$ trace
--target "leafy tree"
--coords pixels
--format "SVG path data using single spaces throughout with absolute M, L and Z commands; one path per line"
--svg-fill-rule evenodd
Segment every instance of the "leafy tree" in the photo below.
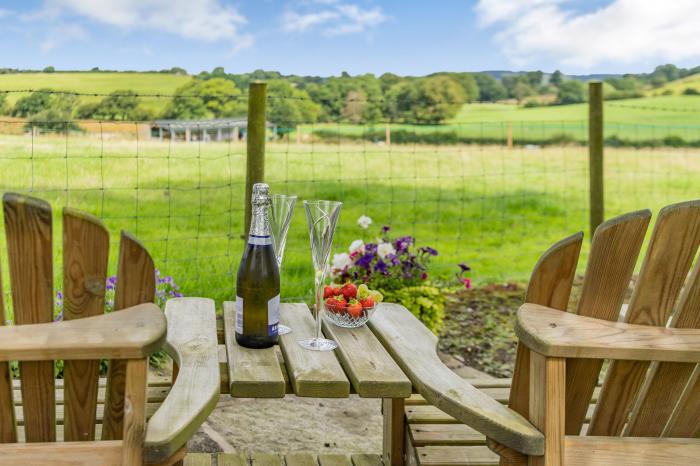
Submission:
M 44 74 L 45 73 L 53 73 L 55 72 L 55 68 L 52 66 L 48 66 L 43 69 Z
M 401 81 L 402 79 L 401 77 L 395 74 L 391 73 L 383 73 L 379 78 L 381 88 L 383 93 L 385 93 L 393 86 Z
M 484 101 L 495 101 L 505 99 L 507 96 L 507 90 L 496 78 L 486 73 L 477 73 L 473 75 L 479 90 L 479 100 Z
M 50 106 L 52 94 L 50 89 L 40 89 L 18 99 L 12 110 L 12 116 L 25 118 L 38 113 L 49 108 Z
M 569 104 L 585 102 L 586 100 L 586 91 L 584 85 L 580 81 L 574 80 L 569 80 L 562 83 L 559 87 L 558 98 L 557 100 L 559 104 Z
M 514 85 L 510 93 L 513 98 L 520 102 L 527 97 L 532 96 L 536 94 L 536 90 L 529 83 L 524 80 L 517 80 Z
M 366 96 L 362 90 L 352 90 L 347 93 L 344 106 L 342 112 L 343 119 L 357 124 L 361 122 L 363 118 L 363 113 L 367 103 Z
M 455 116 L 461 108 L 466 99 L 466 95 L 462 86 L 453 79 L 446 76 L 435 76 L 411 81 L 401 82 L 391 89 L 387 98 L 392 103 L 388 109 L 390 117 L 393 121 L 400 120 L 411 123 L 419 123 L 434 124 L 439 123 Z
M 562 84 L 564 80 L 563 73 L 559 70 L 555 70 L 550 77 L 549 83 L 557 87 Z
M 222 78 L 214 78 L 206 80 L 193 80 L 177 89 L 173 98 L 166 109 L 164 114 L 165 118 L 193 119 L 207 117 L 224 117 L 245 115 L 246 109 L 245 103 L 235 98 L 242 93 L 233 82 Z
M 73 131 L 80 130 L 80 127 L 75 122 L 71 120 L 69 115 L 57 108 L 48 108 L 31 115 L 25 127 L 25 129 L 32 131 L 38 129 L 44 132 L 52 132 L 65 133 L 69 131 Z
M 524 78 L 527 84 L 529 84 L 532 88 L 536 89 L 540 87 L 543 81 L 544 73 L 538 70 L 538 71 L 525 72 Z
M 0 115 L 5 115 L 9 113 L 10 109 L 10 107 L 7 101 L 7 94 L 2 93 L 1 95 L 0 93 Z
M 122 120 L 133 119 L 133 115 L 139 104 L 139 99 L 136 93 L 130 90 L 118 90 L 113 92 L 108 96 L 104 98 L 100 104 L 99 111 L 106 119 L 113 120 Z
M 289 83 L 281 80 L 276 80 L 268 83 L 268 94 L 270 98 L 268 100 L 267 119 L 279 127 L 278 132 L 283 134 L 292 130 L 299 124 L 304 123 L 311 123 L 316 122 L 321 111 L 320 106 L 315 102 L 313 102 L 306 91 L 296 88 Z

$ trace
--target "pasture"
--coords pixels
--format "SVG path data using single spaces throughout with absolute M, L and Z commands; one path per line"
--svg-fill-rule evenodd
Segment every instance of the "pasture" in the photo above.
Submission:
M 382 225 L 390 225 L 395 236 L 413 235 L 419 246 L 432 246 L 439 251 L 431 270 L 432 279 L 450 281 L 462 261 L 472 266 L 475 283 L 525 281 L 538 255 L 555 240 L 588 227 L 587 148 L 575 146 L 507 149 L 499 146 L 388 146 L 376 144 L 300 144 L 276 142 L 267 145 L 266 178 L 273 191 L 297 194 L 301 199 L 335 199 L 344 202 L 334 252 L 343 252 L 353 239 L 375 240 Z M 176 143 L 90 136 L 5 136 L 0 137 L 0 185 L 7 191 L 30 192 L 54 205 L 54 253 L 60 256 L 60 208 L 67 204 L 101 217 L 112 233 L 111 268 L 115 268 L 117 232 L 125 228 L 146 243 L 162 273 L 172 275 L 186 294 L 211 296 L 220 301 L 234 297 L 235 273 L 242 251 L 245 168 L 245 143 Z M 700 197 L 700 149 L 606 149 L 606 216 L 646 207 L 656 209 L 671 202 Z M 312 268 L 303 207 L 300 201 L 295 212 L 282 271 L 283 300 L 311 297 Z M 355 221 L 362 215 L 369 215 L 374 223 L 365 231 Z M 60 288 L 60 273 L 57 269 L 56 288 Z M 0 250 L 5 251 L 3 233 Z M 2 272 L 7 280 L 6 262 Z

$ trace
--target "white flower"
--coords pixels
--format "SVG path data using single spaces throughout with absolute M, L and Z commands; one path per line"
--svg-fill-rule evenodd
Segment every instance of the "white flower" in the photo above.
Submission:
M 364 229 L 367 229 L 372 222 L 371 218 L 365 215 L 362 215 L 362 216 L 358 218 L 357 222 L 360 227 Z
M 386 258 L 387 255 L 396 253 L 396 251 L 392 244 L 387 242 L 380 242 L 378 245 L 377 250 L 378 254 L 382 259 Z
M 338 254 L 334 254 L 332 262 L 332 271 L 342 271 L 348 266 L 352 265 L 352 261 L 347 253 L 342 253 Z
M 364 246 L 364 242 L 360 239 L 357 239 L 352 242 L 349 248 L 349 252 L 352 253 L 359 250 L 359 251 L 363 250 Z

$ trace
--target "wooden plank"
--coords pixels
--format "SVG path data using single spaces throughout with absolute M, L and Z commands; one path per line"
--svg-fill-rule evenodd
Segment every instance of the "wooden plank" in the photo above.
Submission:
M 0 445 L 0 454 L 3 466 L 19 466 L 42 465 L 46 464 L 49 457 L 51 466 L 92 466 L 96 465 L 109 466 L 121 466 L 122 441 L 110 441 L 108 442 L 72 442 L 68 443 L 40 442 L 30 444 L 24 443 L 12 443 Z
M 122 232 L 120 242 L 117 278 L 115 297 L 114 310 L 120 310 L 137 304 L 154 302 L 155 296 L 155 267 L 149 254 L 143 246 L 133 237 L 126 232 Z M 109 364 L 107 377 L 108 381 L 105 403 L 105 416 L 103 429 L 102 440 L 120 439 L 123 429 L 124 389 L 125 365 L 124 361 L 112 360 Z
M 16 442 L 17 438 L 15 414 L 14 404 L 16 403 L 16 399 L 21 391 L 14 392 L 13 387 L 13 381 L 9 362 L 0 362 L 0 443 L 9 443 Z M 6 325 L 5 318 L 5 314 L 4 291 L 1 274 L 0 277 L 0 326 Z
M 0 328 L 0 360 L 41 361 L 56 359 L 89 360 L 95 358 L 140 358 L 151 354 L 159 349 L 165 340 L 166 322 L 163 314 L 155 304 L 143 304 L 128 309 L 118 314 L 114 313 L 62 322 L 28 325 L 4 326 Z M 34 400 L 23 395 L 26 406 Z M 23 390 L 28 382 L 22 384 Z
M 207 453 L 190 453 L 185 456 L 183 463 L 183 466 L 212 466 L 212 458 L 211 454 Z
M 20 325 L 53 322 L 54 299 L 53 290 L 52 214 L 50 205 L 42 200 L 17 194 L 7 193 L 3 198 L 5 224 L 15 324 Z M 24 406 L 26 437 L 28 442 L 51 442 L 55 440 L 54 387 L 54 361 L 24 361 L 19 363 L 22 383 L 23 398 L 28 401 Z
M 428 405 L 423 406 L 410 406 L 406 408 L 407 420 L 409 424 L 451 424 L 460 423 L 457 419 L 442 411 L 434 406 Z M 583 421 L 588 422 L 592 415 L 595 405 L 590 403 Z
M 318 458 L 320 466 L 352 466 L 352 462 L 348 456 L 344 454 L 321 454 Z
M 374 335 L 366 326 L 352 329 L 338 327 L 324 320 L 322 324 L 324 334 L 338 343 L 336 354 L 342 365 L 357 394 L 361 397 L 374 398 L 405 398 L 411 395 L 412 387 L 411 383 Z
M 614 218 L 603 223 L 595 230 L 576 314 L 602 319 L 616 321 L 644 238 L 651 215 L 650 210 L 642 210 Z M 576 435 L 580 432 L 588 406 L 602 366 L 603 360 L 567 360 L 566 413 L 566 434 Z
M 625 434 L 629 436 L 657 436 L 661 435 L 677 404 L 680 411 L 688 410 L 688 406 L 678 402 L 696 366 L 692 364 L 660 362 L 654 366 L 639 398 L 640 400 L 631 415 Z M 679 302 L 678 309 L 674 316 L 673 326 L 680 328 L 700 328 L 700 261 L 697 261 L 692 274 L 687 283 Z M 697 426 L 696 417 L 692 422 L 693 427 Z
M 573 358 L 607 358 L 619 360 L 648 361 L 698 362 L 700 358 L 700 329 L 685 329 L 669 328 L 614 322 L 566 313 L 536 305 L 526 304 L 519 309 L 515 330 L 520 340 L 525 342 L 532 350 L 550 357 Z M 604 382 L 597 406 L 599 410 L 606 387 Z
M 283 459 L 279 454 L 257 451 L 253 451 L 250 456 L 250 460 L 251 466 L 284 466 Z
M 306 304 L 298 303 L 296 304 L 281 304 L 280 323 L 293 328 L 293 332 L 279 337 L 279 342 L 293 389 L 296 396 L 327 398 L 345 398 L 349 396 L 350 384 L 333 350 L 324 352 L 307 350 L 298 345 L 299 340 L 315 337 L 315 322 Z
M 374 454 L 351 454 L 351 460 L 354 466 L 384 466 L 380 455 Z M 288 463 L 287 466 L 291 466 Z
M 286 390 L 284 377 L 280 366 L 275 347 L 260 349 L 250 349 L 238 345 L 235 338 L 235 330 L 236 314 L 235 303 L 226 301 L 223 305 L 225 328 L 225 337 L 230 389 L 230 394 L 235 397 L 252 398 L 279 398 L 284 397 Z
M 525 299 L 526 303 L 538 304 L 563 311 L 567 309 L 584 234 L 580 232 L 563 239 L 552 246 L 540 257 L 534 268 L 528 286 Z M 508 407 L 527 418 L 529 411 L 529 365 L 530 349 L 521 342 L 518 342 L 512 382 L 513 386 L 510 391 Z M 506 465 L 505 461 L 502 466 Z
M 318 466 L 318 464 L 316 456 L 310 453 L 306 452 L 294 452 L 286 455 L 285 458 L 286 466 Z
M 56 408 L 56 419 L 57 427 L 60 426 L 62 430 L 64 415 L 64 406 L 59 404 Z M 18 428 L 24 428 L 24 415 L 21 407 L 17 407 L 15 410 Z M 98 403 L 97 408 L 96 422 L 97 422 L 99 427 L 102 423 L 104 411 L 104 405 Z M 147 417 L 151 417 L 163 403 L 149 403 L 147 409 Z
M 109 235 L 107 230 L 98 219 L 65 207 L 63 213 L 63 317 L 65 321 L 103 314 L 109 249 Z M 65 396 L 65 441 L 90 441 L 95 439 L 95 422 L 100 360 L 76 361 L 67 360 L 64 364 Z
M 544 440 L 541 433 L 519 414 L 507 408 L 473 386 L 446 367 L 439 359 L 436 352 L 437 337 L 406 309 L 396 304 L 382 303 L 369 323 L 370 327 L 400 367 L 409 378 L 416 389 L 427 401 L 448 414 L 499 442 L 520 452 L 530 454 L 543 454 Z
M 248 466 L 248 459 L 244 453 L 239 452 L 237 453 L 217 453 L 217 466 Z
M 148 423 L 144 456 L 147 462 L 163 461 L 171 456 L 185 444 L 215 407 L 219 398 L 220 387 L 214 301 L 206 298 L 174 298 L 167 301 L 165 313 L 168 320 L 168 334 L 165 349 L 179 367 L 179 375 L 168 396 Z
M 695 369 L 695 370 L 684 391 L 663 433 L 664 437 L 675 437 L 700 438 L 700 424 L 697 419 L 700 419 L 700 364 Z
M 566 360 L 562 358 L 546 358 L 540 354 L 532 352 L 530 356 L 530 386 L 529 419 L 545 436 L 545 445 L 544 456 L 530 456 L 528 465 L 533 466 L 560 466 L 564 464 L 565 395 L 564 391 L 566 380 L 565 374 L 566 366 Z
M 472 445 L 484 445 L 486 440 L 484 435 L 464 424 L 409 424 L 414 446 L 441 445 L 465 446 Z
M 485 446 L 468 446 L 456 447 L 434 446 L 416 448 L 418 460 L 421 466 L 492 466 L 497 465 L 499 461 L 499 457 Z
M 148 402 L 162 402 L 168 394 L 170 389 L 169 385 L 165 386 L 155 385 L 149 379 L 148 398 Z M 103 404 L 104 402 L 106 378 L 100 378 L 100 382 L 98 382 L 97 399 L 97 404 Z M 57 406 L 64 404 L 64 389 L 57 383 L 55 398 Z M 21 389 L 19 385 L 13 389 L 13 395 L 15 406 L 19 406 L 22 405 Z M 62 382 L 64 379 L 57 379 L 57 382 Z
M 386 466 L 402 466 L 404 463 L 404 436 L 406 428 L 404 402 L 403 398 L 398 398 L 394 399 L 382 399 L 383 426 L 383 452 L 382 457 L 383 461 Z
M 667 206 L 661 210 L 625 317 L 625 322 L 650 326 L 665 326 L 670 316 L 687 275 L 700 243 L 700 200 Z M 620 435 L 646 376 L 650 363 L 645 361 L 620 361 L 614 360 L 608 369 L 600 398 L 589 428 L 589 435 Z M 666 419 L 658 419 L 658 431 L 662 430 Z
M 673 439 L 620 437 L 579 437 L 567 436 L 565 441 L 566 461 L 567 466 L 613 465 L 618 466 L 633 466 L 644 465 L 671 466 L 695 464 L 700 456 L 700 440 L 694 439 Z
M 123 436 L 122 465 L 142 466 L 144 457 L 143 449 L 146 426 L 146 401 L 148 366 L 148 358 L 141 359 L 128 359 L 126 366 L 125 395 L 125 408 L 123 422 L 124 431 Z

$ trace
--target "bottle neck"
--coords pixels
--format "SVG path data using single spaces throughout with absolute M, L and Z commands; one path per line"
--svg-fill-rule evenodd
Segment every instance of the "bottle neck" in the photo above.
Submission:
M 271 244 L 271 229 L 268 216 L 269 206 L 266 202 L 253 205 L 252 215 L 249 236 L 249 243 L 256 244 Z

